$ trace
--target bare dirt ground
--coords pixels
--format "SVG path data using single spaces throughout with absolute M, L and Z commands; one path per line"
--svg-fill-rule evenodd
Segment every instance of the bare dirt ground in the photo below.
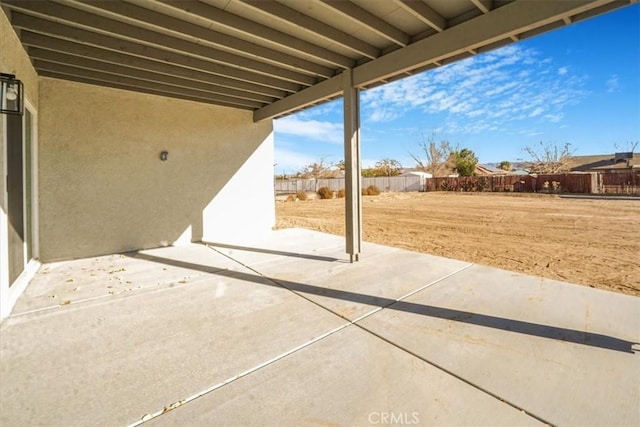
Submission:
M 565 199 L 549 195 L 535 195 L 476 193 L 384 193 L 379 196 L 363 197 L 363 240 L 395 247 L 462 260 L 633 295 L 640 296 L 640 201 Z M 277 228 L 302 227 L 344 236 L 344 199 L 276 202 Z

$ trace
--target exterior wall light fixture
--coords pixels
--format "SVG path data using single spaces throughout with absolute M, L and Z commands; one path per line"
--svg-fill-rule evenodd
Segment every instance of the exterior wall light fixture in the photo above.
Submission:
M 160 157 L 161 161 L 166 161 L 168 158 L 168 153 L 167 151 L 163 151 L 160 153 Z
M 0 73 L 0 113 L 5 114 L 10 114 L 23 115 L 24 111 L 24 96 L 23 83 L 15 78 L 15 75 L 11 74 Z

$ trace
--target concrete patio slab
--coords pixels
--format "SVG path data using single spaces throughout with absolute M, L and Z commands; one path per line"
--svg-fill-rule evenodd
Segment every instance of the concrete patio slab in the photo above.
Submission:
M 292 260 L 308 259 L 323 262 L 346 262 L 348 258 L 344 251 L 344 242 L 333 235 L 308 230 L 296 229 L 284 229 L 261 237 L 250 245 L 236 245 L 211 242 L 206 242 L 220 253 L 232 258 L 237 262 L 257 268 L 266 265 L 272 266 Z
M 356 266 L 346 262 L 331 261 L 309 258 L 292 258 L 272 264 L 263 264 L 255 267 L 260 274 L 271 278 L 283 286 L 315 302 L 340 316 L 353 321 L 369 313 L 391 304 L 396 300 L 412 292 L 435 283 L 472 265 L 465 262 L 410 252 L 398 249 L 383 250 L 384 246 L 370 245 L 375 251 L 368 252 Z
M 636 298 L 367 243 L 360 263 L 346 263 L 342 237 L 298 229 L 276 231 L 267 239 L 245 247 L 186 245 L 44 266 L 21 299 L 15 313 L 0 324 L 0 425 L 137 425 L 146 421 L 162 424 L 294 425 L 317 423 L 345 425 L 383 425 L 382 415 L 418 425 L 510 424 L 636 425 L 639 417 L 640 349 L 640 298 Z M 70 301 L 51 305 L 50 292 Z
M 0 363 L 0 425 L 123 425 L 139 419 L 149 411 L 169 405 L 205 388 L 239 374 L 345 324 L 342 320 L 260 277 L 237 271 L 221 271 L 218 275 L 194 283 L 150 289 L 63 306 L 56 310 L 37 312 L 8 318 L 1 324 Z
M 352 325 L 286 358 L 270 365 L 251 376 L 243 378 L 152 420 L 149 424 L 160 426 L 198 426 L 207 425 L 252 426 L 271 425 L 288 426 L 325 425 L 356 426 L 391 425 L 503 425 L 508 426 L 543 425 L 538 420 L 488 395 L 370 334 Z
M 172 286 L 192 282 L 209 275 L 214 272 L 227 269 L 242 269 L 241 265 L 202 245 L 187 245 L 183 246 L 160 248 L 127 253 L 46 264 L 31 282 L 17 303 L 13 311 L 13 315 L 41 310 L 98 298 L 102 298 L 153 287 Z M 189 263 L 196 263 L 207 267 L 197 270 L 190 268 Z M 153 261 L 158 254 L 163 262 L 159 263 Z M 175 261 L 168 265 L 167 260 Z
M 432 363 L 529 412 L 552 425 L 636 425 L 640 419 L 640 338 L 640 298 L 479 266 L 473 266 L 362 321 L 361 326 Z

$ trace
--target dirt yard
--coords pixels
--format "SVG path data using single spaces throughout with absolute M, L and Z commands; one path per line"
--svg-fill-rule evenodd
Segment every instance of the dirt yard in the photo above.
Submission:
M 487 193 L 385 193 L 363 198 L 363 228 L 364 240 L 405 249 L 457 259 L 633 295 L 640 296 L 640 201 L 565 199 L 548 195 L 493 194 Z M 276 202 L 277 228 L 302 227 L 344 236 L 344 199 Z

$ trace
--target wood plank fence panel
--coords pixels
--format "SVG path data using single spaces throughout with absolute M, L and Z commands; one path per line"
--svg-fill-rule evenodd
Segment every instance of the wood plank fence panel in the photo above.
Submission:
M 597 192 L 594 178 L 592 173 L 564 173 L 562 174 L 540 174 L 536 176 L 528 175 L 477 176 L 473 177 L 442 177 L 427 179 L 425 186 L 427 191 L 450 191 L 487 192 L 548 192 L 588 193 Z
M 634 171 L 632 172 L 624 172 L 600 174 L 600 182 L 601 192 L 607 194 L 619 194 L 640 195 L 640 171 Z

